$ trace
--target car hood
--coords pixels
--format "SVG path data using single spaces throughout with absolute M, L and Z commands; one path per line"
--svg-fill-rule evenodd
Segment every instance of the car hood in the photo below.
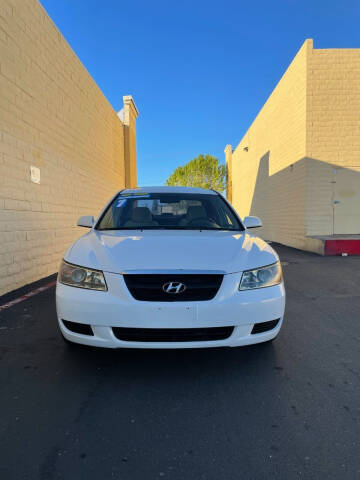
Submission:
M 159 230 L 103 231 L 92 230 L 77 240 L 67 252 L 64 258 L 68 262 L 79 265 L 114 273 L 120 273 L 131 270 L 217 270 L 226 273 L 232 273 L 271 264 L 279 260 L 276 252 L 263 240 L 247 232 L 205 231 L 169 231 Z

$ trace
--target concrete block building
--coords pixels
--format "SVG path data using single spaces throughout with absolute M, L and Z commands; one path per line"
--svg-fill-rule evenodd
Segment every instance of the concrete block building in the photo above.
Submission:
M 307 39 L 235 150 L 228 144 L 225 149 L 229 180 L 227 195 L 241 216 L 256 215 L 262 218 L 264 227 L 260 233 L 264 238 L 294 247 L 324 254 L 336 244 L 330 242 L 347 240 L 347 247 L 342 243 L 338 248 L 360 249 L 360 49 L 313 49 L 313 40 Z
M 121 117 L 116 113 L 50 18 L 37 0 L 1 0 L 0 5 L 0 295 L 56 272 L 64 251 L 84 230 L 76 227 L 77 217 L 86 214 L 96 215 L 115 192 L 123 187 L 136 187 L 136 119 L 139 113 L 131 96 L 123 96 L 124 105 Z

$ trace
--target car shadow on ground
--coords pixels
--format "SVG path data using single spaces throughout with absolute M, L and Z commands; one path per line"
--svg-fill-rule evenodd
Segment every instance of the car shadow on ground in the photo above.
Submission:
M 235 372 L 237 380 L 240 376 L 252 376 L 260 368 L 263 374 L 267 370 L 273 375 L 275 369 L 282 369 L 277 364 L 276 339 L 275 342 L 234 348 L 215 348 L 181 349 L 174 350 L 168 349 L 110 349 L 96 348 L 77 345 L 64 346 L 64 355 L 62 359 L 64 368 L 73 368 L 75 364 L 77 369 L 100 369 L 109 373 L 116 371 L 118 375 L 131 377 L 146 374 L 147 377 L 169 376 L 169 379 L 173 375 L 179 378 L 190 375 L 196 376 L 197 374 L 223 377 L 225 370 L 231 377 Z

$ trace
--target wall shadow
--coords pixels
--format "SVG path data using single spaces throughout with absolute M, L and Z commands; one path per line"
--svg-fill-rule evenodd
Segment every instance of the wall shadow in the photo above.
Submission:
M 271 152 L 267 151 L 260 159 L 249 214 L 261 217 L 264 227 L 258 231 L 261 237 L 283 243 L 294 244 L 295 238 L 309 236 L 354 235 L 360 234 L 360 166 L 346 167 L 342 165 L 307 157 L 302 158 L 283 169 L 271 175 L 270 170 Z

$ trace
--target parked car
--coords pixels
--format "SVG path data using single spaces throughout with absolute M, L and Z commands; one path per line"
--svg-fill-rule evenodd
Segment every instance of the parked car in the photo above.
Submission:
M 73 244 L 66 253 L 60 267 L 56 291 L 57 316 L 61 332 L 66 341 L 101 347 L 120 348 L 167 348 L 234 347 L 271 341 L 278 335 L 283 321 L 285 302 L 285 292 L 280 261 L 276 252 L 262 239 L 251 233 L 250 229 L 262 226 L 258 217 L 246 217 L 243 222 L 229 203 L 218 192 L 196 188 L 172 187 L 153 187 L 122 190 L 116 194 L 96 220 L 91 216 L 80 217 L 78 225 L 91 229 Z

